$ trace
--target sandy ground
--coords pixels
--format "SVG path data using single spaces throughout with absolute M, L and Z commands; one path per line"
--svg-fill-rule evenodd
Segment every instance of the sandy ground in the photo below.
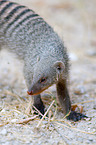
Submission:
M 82 120 L 75 123 L 71 121 L 67 121 L 64 116 L 58 104 L 57 109 L 57 113 L 56 107 L 52 106 L 49 112 L 49 117 L 43 120 L 39 126 L 38 129 L 36 128 L 40 120 L 38 117 L 34 119 L 28 123 L 22 124 L 18 124 L 21 120 L 28 118 L 36 116 L 29 112 L 30 104 L 30 99 L 26 92 L 27 88 L 23 77 L 22 70 L 22 66 L 15 58 L 15 60 L 5 51 L 0 52 L 0 145 L 20 145 L 24 144 L 33 145 L 62 145 L 66 144 L 71 145 L 75 145 L 79 144 L 85 145 L 89 144 L 92 145 L 96 145 L 96 1 L 94 0 L 70 0 L 23 0 L 15 0 L 13 1 L 18 2 L 31 8 L 43 17 L 50 25 L 54 27 L 55 31 L 59 34 L 64 41 L 69 53 L 71 66 L 70 71 L 70 83 L 69 87 L 72 104 L 77 104 L 83 107 L 83 113 L 90 117 L 86 120 Z M 44 92 L 42 95 L 43 100 L 47 109 L 53 100 L 52 96 L 46 95 L 46 97 Z M 56 97 L 56 91 L 54 86 L 49 89 Z M 55 119 L 50 116 L 56 112 Z

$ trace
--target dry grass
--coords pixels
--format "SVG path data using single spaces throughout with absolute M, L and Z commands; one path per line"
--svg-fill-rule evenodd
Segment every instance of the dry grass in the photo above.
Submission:
M 0 127 L 1 127 L 7 124 L 26 124 L 31 122 L 35 120 L 37 120 L 39 121 L 36 127 L 37 128 L 38 128 L 42 127 L 42 123 L 43 119 L 46 119 L 47 123 L 48 121 L 48 125 L 49 127 L 50 123 L 54 125 L 54 124 L 58 124 L 60 126 L 64 126 L 62 127 L 66 128 L 79 132 L 83 133 L 88 134 L 96 135 L 96 133 L 94 132 L 90 132 L 78 129 L 79 128 L 73 127 L 65 118 L 70 114 L 68 114 L 62 119 L 57 119 L 56 114 L 57 116 L 57 108 L 59 108 L 58 111 L 62 111 L 61 110 L 58 106 L 56 99 L 52 93 L 48 92 L 46 93 L 50 94 L 51 98 L 49 96 L 49 101 L 47 97 L 46 99 L 42 101 L 45 101 L 47 106 L 51 100 L 51 103 L 47 110 L 46 111 L 44 115 L 42 115 L 33 105 L 34 110 L 32 109 L 32 99 L 29 100 L 28 98 L 25 100 L 19 96 L 14 93 L 13 93 L 9 91 L 3 91 L 5 92 L 1 92 L 7 97 L 8 94 L 9 96 L 14 98 L 14 96 L 16 100 L 15 100 L 10 104 L 6 104 L 8 103 L 4 102 L 4 109 L 3 107 L 0 111 L 0 119 L 1 119 L 0 123 Z M 86 101 L 75 104 L 75 105 L 79 104 L 82 104 L 94 101 L 95 100 L 90 100 L 92 101 Z M 34 111 L 37 112 L 38 114 L 39 115 L 34 115 Z M 42 119 L 41 119 L 37 116 L 41 115 L 42 117 Z M 57 129 L 54 126 L 55 130 Z M 48 104 L 47 103 L 48 101 Z

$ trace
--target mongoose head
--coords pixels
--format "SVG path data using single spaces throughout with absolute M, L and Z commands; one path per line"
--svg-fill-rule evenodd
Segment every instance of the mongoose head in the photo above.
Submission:
M 39 94 L 54 84 L 56 84 L 56 83 L 58 80 L 64 73 L 65 66 L 63 62 L 61 61 L 52 61 L 49 59 L 44 59 L 46 60 L 42 60 L 37 63 L 34 68 L 33 80 L 32 81 L 31 86 L 30 84 L 28 91 L 26 92 L 30 95 L 35 95 Z

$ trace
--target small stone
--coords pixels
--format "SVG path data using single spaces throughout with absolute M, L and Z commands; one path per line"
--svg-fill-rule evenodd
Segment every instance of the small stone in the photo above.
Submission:
M 42 120 L 43 124 L 47 124 L 49 122 L 47 121 L 43 121 Z
M 7 130 L 6 129 L 2 129 L 4 130 L 0 131 L 0 134 L 5 135 L 7 134 Z
M 81 95 L 85 93 L 86 92 L 84 87 L 82 86 L 78 86 L 74 92 L 76 95 Z
M 11 123 L 15 123 L 19 120 L 17 119 L 13 119 L 12 118 Z
M 51 131 L 55 129 L 54 128 L 49 126 L 49 130 Z
M 96 50 L 89 50 L 86 52 L 88 56 L 96 56 Z
M 96 129 L 93 129 L 93 132 L 96 132 Z
M 70 53 L 69 56 L 70 60 L 73 61 L 77 61 L 78 59 L 78 58 L 74 53 Z
M 46 125 L 42 125 L 42 128 L 46 128 Z
M 88 129 L 89 130 L 90 130 L 89 126 Z

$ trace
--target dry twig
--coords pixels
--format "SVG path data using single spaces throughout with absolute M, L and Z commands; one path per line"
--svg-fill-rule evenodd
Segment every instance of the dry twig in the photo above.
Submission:
M 45 117 L 51 108 L 55 101 L 54 99 L 45 113 L 42 118 L 39 122 L 37 126 L 37 128 L 38 128 Z
M 35 119 L 38 115 L 35 115 L 35 116 L 25 119 L 17 123 L 18 124 L 25 124 L 26 122 L 26 124 L 31 121 Z

